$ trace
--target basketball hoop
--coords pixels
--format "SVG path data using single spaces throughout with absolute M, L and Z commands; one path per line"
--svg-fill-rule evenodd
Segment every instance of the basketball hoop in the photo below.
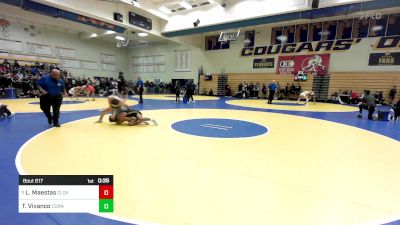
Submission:
M 125 39 L 127 40 L 118 40 L 117 42 L 117 46 L 118 48 L 123 47 L 124 47 L 128 46 L 129 42 L 129 39 Z
M 218 39 L 218 42 L 225 43 L 229 42 L 230 41 L 236 41 L 238 38 L 240 34 L 240 30 L 236 30 L 238 31 L 228 32 L 221 32 L 221 33 Z

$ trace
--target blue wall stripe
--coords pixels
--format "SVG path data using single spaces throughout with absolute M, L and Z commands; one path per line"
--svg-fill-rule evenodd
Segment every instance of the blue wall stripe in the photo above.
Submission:
M 313 19 L 322 18 L 345 15 L 360 11 L 374 10 L 387 8 L 398 7 L 400 6 L 400 0 L 375 0 L 373 1 L 336 6 L 325 8 L 310 10 L 299 12 L 285 14 L 251 19 L 226 23 L 222 24 L 200 27 L 177 31 L 167 32 L 162 33 L 163 36 L 168 37 L 173 37 L 189 35 L 210 32 L 231 29 L 239 28 L 258 25 L 269 24 L 280 22 L 290 21 L 300 19 Z
M 112 30 L 119 33 L 124 33 L 126 29 L 126 28 L 117 25 L 111 24 L 114 26 L 113 29 L 108 29 L 103 26 L 90 23 L 87 23 L 80 21 L 77 19 L 79 15 L 74 13 L 53 7 L 39 3 L 29 0 L 0 0 L 0 2 L 20 7 L 26 10 L 40 14 L 53 17 L 58 17 L 75 22 L 80 23 L 99 28 L 108 30 Z M 104 22 L 110 24 L 112 23 Z

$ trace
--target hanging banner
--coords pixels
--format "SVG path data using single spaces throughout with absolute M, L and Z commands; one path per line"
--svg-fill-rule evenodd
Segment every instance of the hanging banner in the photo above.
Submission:
M 259 59 L 254 59 L 253 62 L 253 67 L 254 69 L 259 68 L 274 68 L 275 59 L 273 58 L 261 58 Z
M 277 70 L 277 74 L 293 74 L 293 75 L 301 73 L 302 74 L 307 74 L 322 75 L 327 74 L 329 67 L 330 58 L 330 54 L 316 54 L 314 55 L 303 55 L 283 56 L 279 56 L 278 61 Z
M 400 52 L 393 52 L 389 53 L 374 53 L 370 54 L 369 62 L 369 66 L 391 66 L 400 65 Z

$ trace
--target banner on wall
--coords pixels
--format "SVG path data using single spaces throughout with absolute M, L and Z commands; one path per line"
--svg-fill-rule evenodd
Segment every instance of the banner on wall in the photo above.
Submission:
M 386 53 L 374 53 L 370 54 L 369 62 L 369 66 L 391 66 L 400 65 L 400 52 L 390 52 Z
M 275 60 L 274 58 L 260 58 L 258 59 L 254 59 L 253 62 L 253 67 L 254 69 L 259 68 L 274 68 Z
M 283 56 L 279 56 L 277 70 L 277 74 L 297 74 L 301 73 L 308 74 L 314 74 L 322 75 L 327 74 L 329 67 L 330 58 L 330 54 L 315 54 L 313 55 L 303 55 Z

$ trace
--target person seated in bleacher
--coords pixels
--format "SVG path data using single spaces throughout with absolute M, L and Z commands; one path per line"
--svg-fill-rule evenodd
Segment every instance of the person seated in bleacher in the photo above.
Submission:
M 284 95 L 285 100 L 289 100 L 289 95 L 291 91 L 291 89 L 289 85 L 289 83 L 287 83 L 285 87 L 284 92 L 285 92 Z
M 354 91 L 351 91 L 349 102 L 349 104 L 357 104 L 359 101 L 359 97 L 358 93 L 353 90 Z
M 232 96 L 232 91 L 229 85 L 227 85 L 225 89 L 225 96 L 230 97 Z
M 380 91 L 378 94 L 378 98 L 379 104 L 384 104 L 385 100 L 385 98 L 383 96 L 383 91 Z
M 382 91 L 378 92 L 380 91 L 376 91 L 374 96 L 375 100 L 375 104 L 379 104 L 379 105 L 383 104 L 384 100 Z
M 300 94 L 302 89 L 300 85 L 300 83 L 297 83 L 295 88 L 295 92 L 296 94 Z
M 290 94 L 295 94 L 296 92 L 296 87 L 294 83 L 293 82 L 290 88 Z
M 11 64 L 7 61 L 9 60 L 5 59 L 4 60 L 2 64 L 6 69 L 7 67 L 7 69 L 11 67 Z
M 266 99 L 267 95 L 267 88 L 265 82 L 262 86 L 262 99 Z
M 15 68 L 20 68 L 20 65 L 17 60 L 15 60 L 13 66 Z
M 372 116 L 375 110 L 375 97 L 370 94 L 370 90 L 365 90 L 365 92 L 364 96 L 361 100 L 362 103 L 359 106 L 359 115 L 356 117 L 361 118 L 362 118 L 362 110 L 364 109 L 368 110 L 368 119 L 371 120 L 374 118 Z

